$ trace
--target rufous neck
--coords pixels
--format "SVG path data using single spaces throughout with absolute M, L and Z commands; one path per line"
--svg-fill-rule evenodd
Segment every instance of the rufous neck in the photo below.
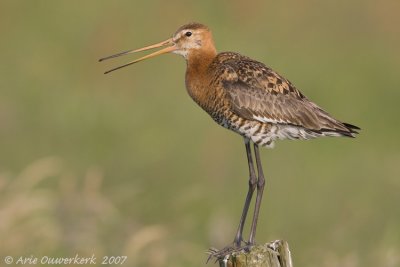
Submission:
M 216 57 L 217 53 L 215 48 L 211 49 L 194 51 L 188 55 L 187 60 L 187 66 L 188 70 L 198 72 L 202 72 L 208 69 L 209 66 L 214 59 Z

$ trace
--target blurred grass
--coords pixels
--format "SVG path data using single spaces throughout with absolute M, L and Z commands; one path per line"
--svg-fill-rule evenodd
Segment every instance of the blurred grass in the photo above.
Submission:
M 217 126 L 188 97 L 184 88 L 185 61 L 175 56 L 168 55 L 104 76 L 103 71 L 129 59 L 127 58 L 103 64 L 96 62 L 98 58 L 120 51 L 153 43 L 169 37 L 177 27 L 189 21 L 198 21 L 209 25 L 213 30 L 218 50 L 238 51 L 266 63 L 288 78 L 309 97 L 340 119 L 360 126 L 363 130 L 357 139 L 326 139 L 307 142 L 280 142 L 274 150 L 262 150 L 268 181 L 258 232 L 258 242 L 281 238 L 287 240 L 291 246 L 295 264 L 299 266 L 400 266 L 400 260 L 400 193 L 400 150 L 398 113 L 400 56 L 398 52 L 400 33 L 399 2 L 394 0 L 377 1 L 298 2 L 232 1 L 170 2 L 152 1 L 137 3 L 130 1 L 21 1 L 1 0 L 0 5 L 1 60 L 0 69 L 0 225 L 1 255 L 52 255 L 67 256 L 80 253 L 99 256 L 129 254 L 129 266 L 204 266 L 204 251 L 211 246 L 222 247 L 233 238 L 247 187 L 247 167 L 241 138 Z

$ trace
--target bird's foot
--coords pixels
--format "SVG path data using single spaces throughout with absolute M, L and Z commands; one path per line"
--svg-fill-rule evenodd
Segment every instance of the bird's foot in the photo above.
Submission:
M 243 242 L 244 244 L 243 245 L 234 243 L 231 245 L 219 250 L 215 248 L 210 248 L 207 252 L 208 255 L 207 264 L 211 258 L 215 258 L 215 262 L 222 260 L 226 260 L 232 255 L 237 254 L 235 253 L 246 251 L 244 252 L 249 252 L 251 248 L 254 244 L 246 243 L 248 242 Z

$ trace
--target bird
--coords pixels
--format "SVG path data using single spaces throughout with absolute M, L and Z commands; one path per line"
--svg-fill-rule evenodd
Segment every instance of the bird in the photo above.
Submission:
M 265 178 L 261 162 L 259 147 L 272 148 L 276 140 L 304 140 L 327 136 L 336 137 L 355 137 L 359 132 L 360 128 L 354 125 L 337 120 L 309 99 L 288 80 L 269 67 L 260 62 L 235 52 L 217 52 L 212 33 L 209 27 L 201 23 L 193 22 L 179 27 L 169 39 L 140 49 L 130 50 L 99 59 L 99 61 L 157 48 L 162 49 L 107 71 L 106 74 L 122 68 L 159 55 L 169 53 L 178 54 L 186 60 L 186 65 L 185 83 L 188 94 L 218 124 L 238 134 L 243 137 L 249 171 L 248 189 L 238 227 L 231 248 L 254 246 L 258 219 L 265 185 Z M 243 232 L 250 205 L 256 190 L 255 204 L 248 241 L 243 240 Z

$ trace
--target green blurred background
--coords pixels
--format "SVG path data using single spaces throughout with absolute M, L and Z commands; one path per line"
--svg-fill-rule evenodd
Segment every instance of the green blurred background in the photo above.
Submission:
M 22 1 L 0 0 L 0 7 L 0 246 L 1 266 L 5 255 L 69 257 L 78 253 L 82 256 L 95 254 L 99 266 L 102 256 L 128 255 L 127 266 L 205 266 L 205 250 L 211 246 L 221 248 L 233 240 L 247 189 L 247 166 L 242 138 L 216 125 L 188 96 L 184 87 L 185 61 L 176 55 L 167 55 L 106 75 L 105 70 L 131 60 L 135 55 L 98 64 L 98 58 L 128 49 L 137 48 L 166 39 L 181 25 L 195 20 L 212 27 L 218 51 L 237 51 L 267 64 L 288 78 L 306 95 L 338 118 L 361 127 L 363 132 L 355 139 L 331 138 L 304 142 L 280 141 L 273 150 L 262 149 L 267 185 L 260 218 L 257 239 L 261 243 L 283 238 L 289 242 L 295 266 L 400 266 L 400 146 L 399 135 L 400 2 L 396 0 L 315 1 L 176 1 Z

